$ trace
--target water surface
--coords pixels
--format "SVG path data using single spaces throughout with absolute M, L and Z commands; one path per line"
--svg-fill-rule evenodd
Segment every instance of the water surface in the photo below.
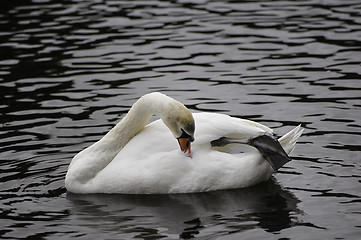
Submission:
M 0 9 L 0 183 L 0 238 L 5 239 L 190 239 L 282 239 L 358 239 L 361 234 L 361 158 L 361 93 L 361 53 L 361 4 L 358 0 L 260 1 L 123 1 L 111 0 L 75 1 L 26 0 L 2 2 Z M 251 188 L 192 194 L 143 196 L 113 195 L 76 195 L 65 192 L 64 179 L 68 165 L 75 154 L 96 141 L 121 119 L 137 98 L 150 91 L 160 91 L 181 101 L 193 111 L 209 111 L 223 113 L 256 121 L 273 128 L 279 137 L 300 123 L 306 129 L 291 157 L 295 159 L 267 182 Z

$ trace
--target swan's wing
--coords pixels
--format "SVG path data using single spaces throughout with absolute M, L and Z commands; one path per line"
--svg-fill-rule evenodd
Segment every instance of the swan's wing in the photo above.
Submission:
M 197 144 L 201 144 L 208 143 L 214 140 L 218 139 L 222 137 L 241 138 L 248 138 L 253 137 L 265 132 L 272 133 L 272 129 L 269 128 L 261 124 L 248 120 L 237 118 L 231 117 L 227 115 L 215 113 L 193 113 L 193 118 L 194 116 L 196 126 L 195 137 Z

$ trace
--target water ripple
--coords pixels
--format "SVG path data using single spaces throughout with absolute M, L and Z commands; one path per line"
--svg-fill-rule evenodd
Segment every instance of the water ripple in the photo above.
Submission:
M 309 238 L 316 235 L 326 239 L 337 238 L 356 239 L 360 234 L 360 162 L 360 56 L 361 6 L 358 0 L 334 1 L 206 1 L 123 1 L 28 0 L 24 1 L 7 1 L 1 4 L 0 29 L 0 201 L 2 205 L 0 237 L 12 239 L 31 238 L 141 238 L 145 239 L 214 238 L 275 238 Z M 195 195 L 163 196 L 73 196 L 65 192 L 64 179 L 69 162 L 75 154 L 101 137 L 122 117 L 137 98 L 150 91 L 161 91 L 178 99 L 194 111 L 214 111 L 254 120 L 274 128 L 277 135 L 281 135 L 300 123 L 306 130 L 292 156 L 294 160 L 279 172 L 274 179 L 255 188 Z

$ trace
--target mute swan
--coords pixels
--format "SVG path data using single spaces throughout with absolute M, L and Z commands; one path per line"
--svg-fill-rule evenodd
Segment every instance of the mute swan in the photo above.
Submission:
M 213 113 L 192 113 L 181 103 L 163 94 L 155 92 L 145 95 L 136 101 L 124 118 L 100 140 L 77 154 L 71 161 L 65 179 L 65 185 L 68 191 L 76 193 L 119 193 L 142 194 L 198 192 L 247 187 L 267 180 L 278 168 L 289 160 L 287 154 L 293 149 L 296 142 L 303 130 L 299 126 L 292 130 L 277 141 L 268 136 L 273 132 L 270 128 L 252 121 L 235 118 L 226 115 Z M 247 148 L 242 153 L 237 149 L 238 143 L 246 143 L 257 148 Z M 157 115 L 161 119 L 146 125 L 153 114 Z M 178 143 L 181 151 L 177 148 Z

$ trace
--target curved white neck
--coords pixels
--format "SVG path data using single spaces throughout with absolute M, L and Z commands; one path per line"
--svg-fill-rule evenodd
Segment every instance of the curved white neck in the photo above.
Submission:
M 164 114 L 168 112 L 172 106 L 170 103 L 177 101 L 160 93 L 150 93 L 142 97 L 136 102 L 133 105 L 124 118 L 112 129 L 99 141 L 105 140 L 107 143 L 107 147 L 117 151 L 118 152 L 137 134 L 145 127 L 152 115 L 156 115 L 162 119 L 164 118 Z
M 100 140 L 76 155 L 73 159 L 69 167 L 67 177 L 76 176 L 78 183 L 85 183 L 95 177 L 97 173 L 107 166 L 128 142 L 145 127 L 153 113 L 158 116 L 164 121 L 165 114 L 173 108 L 175 102 L 178 103 L 177 101 L 160 93 L 151 93 L 143 96 L 135 103 L 133 105 L 125 117 Z M 77 174 L 71 174 L 72 170 L 77 171 Z

